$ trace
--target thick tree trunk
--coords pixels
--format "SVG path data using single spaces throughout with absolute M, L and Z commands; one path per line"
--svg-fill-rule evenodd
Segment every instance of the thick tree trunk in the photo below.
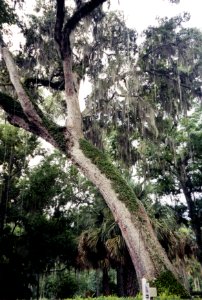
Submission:
M 174 274 L 174 270 L 164 251 L 160 245 L 154 233 L 146 213 L 141 203 L 137 199 L 137 210 L 135 213 L 131 213 L 124 203 L 120 201 L 117 194 L 114 190 L 110 181 L 105 174 L 101 173 L 97 166 L 92 163 L 90 159 L 85 156 L 80 148 L 79 141 L 75 138 L 70 153 L 72 161 L 76 164 L 88 179 L 95 184 L 105 200 L 119 226 L 129 251 L 132 260 L 136 270 L 139 283 L 141 285 L 141 278 L 145 277 L 149 280 L 152 280 L 157 277 L 162 272 L 166 270 L 171 270 Z
M 134 267 L 132 269 L 131 267 L 129 268 L 124 270 L 125 272 L 124 271 L 125 277 L 124 275 L 125 281 L 125 289 L 124 296 L 127 297 L 135 297 L 138 292 L 139 291 L 137 278 Z
M 127 297 L 134 297 L 138 293 L 140 289 L 139 289 L 137 277 L 135 269 L 131 260 L 130 256 L 128 254 L 128 257 L 126 259 L 126 263 L 124 266 L 124 296 Z
M 198 251 L 197 256 L 200 261 L 201 263 L 202 261 L 202 235 L 200 221 L 198 217 L 198 214 L 197 209 L 193 200 L 192 199 L 192 195 L 190 191 L 188 189 L 186 185 L 187 184 L 182 184 L 182 187 L 185 198 L 189 209 L 189 216 L 191 220 L 191 225 L 194 232 L 195 233 L 196 241 L 198 247 Z
M 119 297 L 135 297 L 137 293 L 138 293 L 140 289 L 139 288 L 136 272 L 131 260 L 130 257 L 129 257 L 125 263 L 118 266 L 116 270 L 117 272 L 117 293 Z
M 120 228 L 130 254 L 133 263 L 136 269 L 139 284 L 141 284 L 141 278 L 145 277 L 149 280 L 153 280 L 161 272 L 167 270 L 174 272 L 173 268 L 166 255 L 159 243 L 153 231 L 146 213 L 140 202 L 135 198 L 137 211 L 135 215 L 131 213 L 124 203 L 121 202 L 118 195 L 112 186 L 112 183 L 102 171 L 84 154 L 85 150 L 80 148 L 80 140 L 83 136 L 81 125 L 81 115 L 78 100 L 78 96 L 74 88 L 74 84 L 72 72 L 69 71 L 72 70 L 72 61 L 71 56 L 64 59 L 63 63 L 65 82 L 65 86 L 67 109 L 67 121 L 66 125 L 68 130 L 67 141 L 67 150 L 70 157 L 74 164 L 78 166 L 79 168 L 88 179 L 95 184 L 105 200 Z M 91 154 L 93 154 L 94 148 L 90 149 Z M 101 156 L 96 159 L 102 160 Z
M 107 267 L 103 267 L 102 272 L 102 281 L 103 295 L 105 296 L 109 296 L 110 294 L 109 277 L 108 273 L 108 269 Z
M 122 264 L 118 265 L 118 266 L 116 270 L 117 274 L 117 293 L 119 297 L 123 297 L 125 296 L 124 289 L 125 291 L 124 286 L 124 269 Z

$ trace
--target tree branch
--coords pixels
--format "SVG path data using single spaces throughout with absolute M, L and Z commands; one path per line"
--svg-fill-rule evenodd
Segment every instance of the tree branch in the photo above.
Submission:
M 53 82 L 48 79 L 43 79 L 37 78 L 37 81 L 36 78 L 27 78 L 24 83 L 25 85 L 25 86 L 29 87 L 33 85 L 33 86 L 37 85 L 35 86 L 40 86 L 49 87 L 53 89 L 54 90 L 59 91 L 63 91 L 64 89 L 64 80 L 57 81 Z
M 56 135 L 54 131 L 56 124 L 54 124 L 48 120 L 40 109 L 35 105 L 34 106 L 32 102 L 25 91 L 20 81 L 18 71 L 13 59 L 9 51 L 6 47 L 2 47 L 2 55 L 7 67 L 9 73 L 10 79 L 14 87 L 18 97 L 19 102 L 21 106 L 21 110 L 26 117 L 26 120 L 24 117 L 23 119 L 26 124 L 30 125 L 35 128 L 37 128 L 37 134 L 50 143 L 56 147 L 60 149 L 60 137 L 58 140 L 57 129 L 56 131 Z M 15 121 L 17 125 L 16 117 L 15 114 L 12 119 L 12 121 L 15 116 Z M 19 115 L 18 120 L 19 122 Z M 64 151 L 64 146 L 63 149 Z
M 83 3 L 82 4 L 82 0 L 75 0 L 75 1 L 77 8 L 80 8 L 81 7 Z
M 65 9 L 64 0 L 57 0 L 56 7 L 56 18 L 55 27 L 54 36 L 55 40 L 59 46 L 61 52 L 62 35 L 63 23 L 64 23 Z
M 7 69 L 9 73 L 10 79 L 13 85 L 18 96 L 18 99 L 24 112 L 29 120 L 33 123 L 37 124 L 42 124 L 42 120 L 41 119 L 38 115 L 30 99 L 24 89 L 20 81 L 18 71 L 11 54 L 7 48 L 6 47 L 2 47 L 2 55 L 4 60 L 6 64 Z
M 100 5 L 107 1 L 108 0 L 91 0 L 83 5 L 78 9 L 74 12 L 73 16 L 67 21 L 64 27 L 64 37 L 72 32 L 76 27 L 80 21 L 88 15 L 96 8 Z
M 178 83 L 177 80 L 178 79 L 172 78 L 170 74 L 163 70 L 157 70 L 152 68 L 151 70 L 146 70 L 146 72 L 152 75 L 155 75 L 159 77 L 164 77 L 170 81 L 176 83 Z M 180 83 L 180 86 L 191 91 L 192 91 L 192 90 L 191 86 L 186 85 L 182 83 Z
M 24 113 L 22 107 L 20 103 L 8 95 L 1 92 L 0 93 L 0 107 L 6 112 L 8 120 L 12 125 L 26 129 L 25 130 L 37 135 L 38 136 L 43 137 L 42 133 L 32 124 Z
M 26 122 L 30 122 L 29 121 L 27 117 L 24 113 L 21 104 L 19 102 L 14 100 L 13 98 L 6 94 L 0 91 L 0 105 L 5 112 L 9 115 L 14 115 L 14 114 L 19 117 L 25 119 Z
M 108 0 L 92 0 L 82 5 L 77 6 L 77 10 L 74 13 L 69 19 L 66 23 L 63 30 L 62 39 L 62 53 L 64 57 L 67 53 L 71 53 L 70 36 L 70 35 L 72 32 L 76 27 L 81 20 L 87 16 L 96 8 L 100 5 L 107 1 Z
M 13 125 L 17 127 L 23 128 L 23 129 L 36 135 L 44 139 L 51 144 L 56 147 L 63 151 L 65 151 L 66 144 L 65 143 L 65 139 L 64 132 L 66 130 L 62 127 L 60 127 L 52 121 L 48 120 L 44 115 L 44 121 L 46 124 L 47 131 L 46 129 L 46 132 L 43 128 L 39 127 L 28 119 L 27 115 L 24 112 L 20 103 L 8 95 L 0 91 L 0 107 L 6 112 L 8 121 Z M 51 132 L 52 136 L 51 138 L 49 134 L 47 134 L 47 132 Z

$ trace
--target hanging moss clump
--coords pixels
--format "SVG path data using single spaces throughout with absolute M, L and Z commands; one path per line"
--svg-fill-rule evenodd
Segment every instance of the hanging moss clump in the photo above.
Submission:
M 88 157 L 91 160 L 93 164 L 95 164 L 102 173 L 106 175 L 106 177 L 110 180 L 115 191 L 118 195 L 119 200 L 124 202 L 129 209 L 133 211 L 137 210 L 138 208 L 138 201 L 136 196 L 132 189 L 123 178 L 117 169 L 110 161 L 106 154 L 105 154 L 101 151 L 95 147 L 85 139 L 81 139 L 80 142 L 80 147 L 83 152 L 87 158 Z

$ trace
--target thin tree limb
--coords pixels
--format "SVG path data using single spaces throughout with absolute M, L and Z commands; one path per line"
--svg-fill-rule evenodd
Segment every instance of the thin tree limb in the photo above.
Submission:
M 54 36 L 55 40 L 59 46 L 61 52 L 62 33 L 63 26 L 65 13 L 65 9 L 64 0 L 57 0 L 56 3 L 56 18 L 55 27 Z
M 159 77 L 164 77 L 170 81 L 176 83 L 177 83 L 177 79 L 171 77 L 171 75 L 167 72 L 163 71 L 165 70 L 160 70 L 153 69 L 149 70 L 146 70 L 147 73 L 158 76 Z M 194 90 L 191 87 L 191 86 L 186 85 L 182 83 L 180 83 L 180 86 L 191 91 Z
M 82 0 L 75 0 L 75 1 L 77 8 L 80 8 L 83 3 L 82 4 Z
M 28 87 L 33 85 L 33 86 L 37 85 L 35 86 L 40 86 L 49 87 L 53 89 L 54 90 L 59 91 L 63 91 L 64 89 L 64 80 L 57 81 L 53 82 L 48 79 L 37 78 L 37 81 L 36 78 L 27 78 L 24 83 L 26 87 L 27 86 Z

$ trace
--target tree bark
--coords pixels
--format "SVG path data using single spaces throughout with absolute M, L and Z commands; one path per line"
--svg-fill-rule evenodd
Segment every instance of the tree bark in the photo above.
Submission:
M 112 187 L 110 180 L 92 163 L 90 159 L 85 156 L 80 148 L 78 139 L 74 139 L 72 148 L 69 152 L 73 163 L 78 166 L 85 176 L 92 182 L 93 182 L 100 192 L 105 200 L 119 226 L 127 246 L 137 273 L 139 284 L 141 284 L 141 278 L 145 277 L 149 280 L 152 280 L 157 277 L 159 273 L 166 270 L 171 270 L 174 274 L 174 270 L 165 253 L 165 252 L 160 245 L 154 233 L 144 208 L 137 199 L 138 207 L 136 214 L 132 214 L 128 209 L 125 204 L 118 199 L 118 196 Z
M 139 287 L 136 272 L 132 262 L 130 258 L 127 257 L 125 263 L 123 264 L 120 263 L 117 268 L 116 270 L 117 274 L 117 295 L 120 297 L 135 297 L 139 291 L 140 290 Z

